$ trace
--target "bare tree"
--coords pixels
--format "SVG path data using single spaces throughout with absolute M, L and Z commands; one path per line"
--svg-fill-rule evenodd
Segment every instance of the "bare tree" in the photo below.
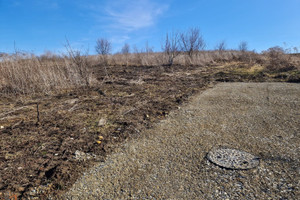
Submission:
M 101 38 L 99 38 L 96 43 L 95 49 L 97 53 L 103 55 L 107 55 L 111 53 L 111 51 L 112 47 L 111 42 L 110 43 L 107 39 Z
M 165 54 L 166 56 L 167 54 L 168 61 L 168 65 L 172 65 L 174 61 L 174 58 L 180 54 L 180 48 L 179 44 L 180 34 L 178 32 L 174 32 L 168 33 L 167 32 L 166 37 L 164 41 L 164 44 L 162 44 L 162 49 Z
M 246 41 L 242 41 L 241 43 L 240 41 L 239 47 L 238 45 L 239 51 L 244 52 L 246 52 L 248 49 L 248 43 Z
M 124 54 L 129 54 L 130 52 L 130 47 L 128 43 L 125 43 L 121 50 L 121 53 Z
M 192 58 L 193 55 L 199 51 L 204 49 L 206 45 L 202 36 L 199 28 L 190 28 L 189 30 L 184 33 L 180 34 L 181 50 L 187 53 Z
M 217 51 L 222 52 L 226 50 L 226 43 L 224 39 L 223 41 L 219 42 L 216 46 L 216 50 L 219 50 Z
M 72 66 L 79 75 L 80 76 L 80 80 L 83 80 L 85 85 L 85 86 L 89 87 L 89 81 L 90 73 L 88 67 L 89 67 L 88 62 L 88 49 L 84 54 L 79 50 L 74 50 L 71 46 L 67 38 L 65 46 L 68 56 L 71 60 L 72 62 Z

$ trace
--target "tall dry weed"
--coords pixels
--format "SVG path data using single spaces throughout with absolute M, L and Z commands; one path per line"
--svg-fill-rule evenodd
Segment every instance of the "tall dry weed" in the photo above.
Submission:
M 77 64 L 74 59 L 67 57 L 60 59 L 42 59 L 33 55 L 21 55 L 15 54 L 15 55 L 4 57 L 0 63 L 0 93 L 8 95 L 33 95 L 37 93 L 42 93 L 47 94 L 52 93 L 59 90 L 72 88 L 86 86 L 88 79 L 88 73 L 86 69 L 78 68 Z

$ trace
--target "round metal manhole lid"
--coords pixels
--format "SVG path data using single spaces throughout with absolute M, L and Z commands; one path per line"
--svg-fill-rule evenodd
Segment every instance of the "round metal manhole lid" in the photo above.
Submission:
M 225 147 L 221 147 L 217 148 L 213 148 L 207 155 L 208 160 L 209 160 L 213 163 L 219 166 L 230 169 L 250 169 L 255 167 L 259 165 L 259 158 L 251 154 L 244 151 L 242 151 Z

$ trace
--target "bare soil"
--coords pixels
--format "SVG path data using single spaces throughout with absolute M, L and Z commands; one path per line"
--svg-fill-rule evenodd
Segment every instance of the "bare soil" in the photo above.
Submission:
M 62 91 L 58 94 L 29 97 L 0 97 L 0 198 L 38 198 L 42 199 L 66 191 L 86 169 L 101 161 L 127 139 L 135 138 L 145 130 L 151 128 L 154 124 L 167 117 L 170 111 L 176 109 L 191 96 L 213 85 L 217 82 L 232 81 L 289 81 L 292 74 L 294 82 L 299 81 L 299 72 L 294 72 L 281 77 L 262 72 L 253 73 L 246 70 L 236 71 L 236 69 L 247 69 L 252 67 L 242 63 L 229 63 L 229 64 L 205 66 L 174 66 L 170 67 L 160 66 L 147 67 L 139 66 L 120 66 L 108 67 L 105 71 L 102 66 L 94 66 L 92 70 L 99 84 L 92 87 L 74 90 Z M 79 160 L 75 158 L 76 150 L 95 155 L 91 160 Z M 103 125 L 98 125 L 100 118 L 107 122 Z M 103 137 L 100 144 L 99 136 Z

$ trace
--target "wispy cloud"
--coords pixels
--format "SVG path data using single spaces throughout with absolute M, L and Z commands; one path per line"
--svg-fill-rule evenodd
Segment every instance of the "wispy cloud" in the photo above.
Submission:
M 110 1 L 106 7 L 105 12 L 110 22 L 110 27 L 114 29 L 120 29 L 124 31 L 133 31 L 152 26 L 157 22 L 159 16 L 163 14 L 168 8 L 168 5 L 164 3 L 158 3 L 154 1 L 146 0 L 118 0 L 114 1 Z
M 122 35 L 120 36 L 112 36 L 110 40 L 111 40 L 111 42 L 119 44 L 122 44 L 129 39 L 131 38 L 127 35 Z
M 155 0 L 107 0 L 99 2 L 99 0 L 92 0 L 88 1 L 80 0 L 74 0 L 79 8 L 85 10 L 82 13 L 92 24 L 89 30 L 87 31 L 90 42 L 94 42 L 96 38 L 103 37 L 109 39 L 113 44 L 114 51 L 118 51 L 126 41 L 132 44 L 136 44 L 144 40 L 145 36 L 149 32 L 149 28 L 155 27 L 155 26 L 168 10 L 171 0 L 167 0 L 163 1 Z

